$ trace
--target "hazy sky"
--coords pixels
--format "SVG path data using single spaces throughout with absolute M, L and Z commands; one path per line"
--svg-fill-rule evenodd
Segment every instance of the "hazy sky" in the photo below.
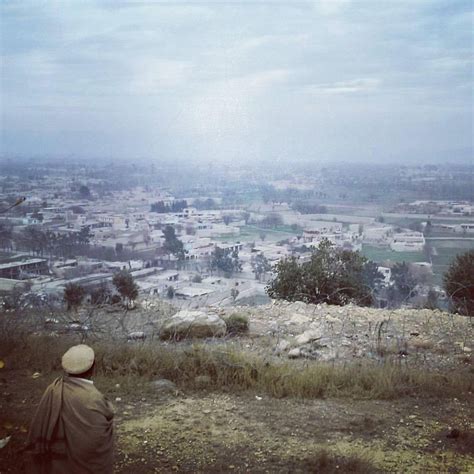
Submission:
M 2 70 L 0 154 L 166 158 L 214 159 L 221 161 L 289 160 L 340 161 L 472 161 L 473 149 L 473 2 L 460 0 L 245 1 L 86 1 L 2 0 L 0 9 Z

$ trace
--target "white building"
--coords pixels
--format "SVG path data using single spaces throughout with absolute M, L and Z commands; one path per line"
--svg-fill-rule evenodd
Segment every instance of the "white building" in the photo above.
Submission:
M 391 249 L 397 252 L 415 252 L 422 251 L 424 247 L 425 243 L 425 238 L 421 232 L 407 232 L 403 233 L 395 234 L 390 244 Z

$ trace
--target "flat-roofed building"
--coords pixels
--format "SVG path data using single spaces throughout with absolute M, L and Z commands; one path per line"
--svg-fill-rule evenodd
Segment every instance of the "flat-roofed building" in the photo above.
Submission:
M 0 264 L 0 278 L 23 279 L 33 276 L 45 274 L 49 273 L 48 260 L 41 258 L 30 258 L 22 260 L 4 263 Z

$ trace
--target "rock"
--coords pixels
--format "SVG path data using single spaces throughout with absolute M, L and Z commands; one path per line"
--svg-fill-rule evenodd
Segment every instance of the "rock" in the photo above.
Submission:
M 220 337 L 226 335 L 226 324 L 220 317 L 215 314 L 210 314 L 200 311 L 190 311 L 184 310 L 177 313 L 164 323 L 160 331 L 160 339 L 173 339 L 177 340 L 185 338 L 195 338 Z
M 465 346 L 464 345 L 463 350 L 465 353 L 469 353 L 473 351 L 472 350 L 470 347 Z
M 301 356 L 301 352 L 300 348 L 293 348 L 295 349 L 291 349 L 288 353 L 288 357 L 291 359 L 299 358 Z
M 305 313 L 307 309 L 307 307 L 306 303 L 299 301 L 295 301 L 290 304 L 289 307 L 292 310 L 297 313 Z
M 157 379 L 159 380 L 152 381 L 151 384 L 156 391 L 158 392 L 169 393 L 176 392 L 177 388 L 175 384 L 171 381 L 167 379 Z
M 284 339 L 280 341 L 279 342 L 276 347 L 275 352 L 280 353 L 285 351 L 289 349 L 290 345 L 291 345 L 289 341 L 285 339 Z
M 290 318 L 290 322 L 296 324 L 306 324 L 310 322 L 311 320 L 310 318 L 304 315 L 300 314 L 295 314 Z
M 320 331 L 316 330 L 312 329 L 314 330 L 308 330 L 296 337 L 295 342 L 299 345 L 303 345 L 315 340 L 321 339 L 322 336 Z
M 135 341 L 140 340 L 142 341 L 146 339 L 146 336 L 144 332 L 142 331 L 133 331 L 135 332 L 130 332 L 127 336 L 127 340 L 130 341 Z

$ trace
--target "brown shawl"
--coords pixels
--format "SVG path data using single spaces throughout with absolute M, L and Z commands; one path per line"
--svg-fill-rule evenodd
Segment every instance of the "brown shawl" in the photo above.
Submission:
M 47 388 L 41 400 L 29 431 L 27 442 L 27 452 L 34 456 L 34 471 L 43 473 L 64 472 L 72 474 L 80 473 L 107 474 L 113 472 L 113 408 L 110 402 L 91 384 L 77 378 L 65 376 L 57 379 Z

